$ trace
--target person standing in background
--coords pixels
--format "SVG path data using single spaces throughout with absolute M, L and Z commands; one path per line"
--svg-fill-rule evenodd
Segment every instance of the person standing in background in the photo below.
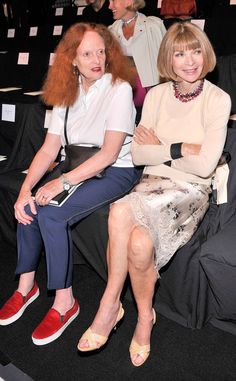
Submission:
M 137 72 L 136 86 L 134 92 L 134 101 L 137 111 L 137 115 L 136 122 L 138 123 L 140 119 L 142 107 L 145 95 L 150 88 L 160 83 L 160 79 L 156 63 L 159 50 L 159 47 L 166 30 L 162 20 L 155 16 L 147 16 L 137 11 L 145 7 L 145 0 L 110 0 L 110 4 L 109 7 L 112 11 L 115 22 L 109 27 L 111 31 L 117 38 L 123 50 L 124 54 L 130 57 Z
M 23 26 L 28 25 L 28 0 L 9 0 L 5 2 L 7 4 L 8 14 L 8 23 L 9 23 L 11 27 L 16 28 L 25 27 Z
M 7 18 L 5 14 L 4 9 L 5 2 L 4 0 L 0 0 L 0 30 L 4 30 L 7 26 Z
M 167 29 L 173 24 L 176 22 L 186 21 L 189 20 L 189 22 L 192 18 L 197 16 L 197 5 L 195 0 L 162 0 L 160 12 L 160 16 L 163 18 L 166 29 Z

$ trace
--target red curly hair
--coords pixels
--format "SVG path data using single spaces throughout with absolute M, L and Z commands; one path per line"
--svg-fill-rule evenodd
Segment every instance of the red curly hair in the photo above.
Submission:
M 123 54 L 119 43 L 106 26 L 100 24 L 80 23 L 76 23 L 67 30 L 63 36 L 55 50 L 55 58 L 53 64 L 48 70 L 47 75 L 42 88 L 42 100 L 47 104 L 53 106 L 64 106 L 62 107 L 72 106 L 77 99 L 79 90 L 77 77 L 74 72 L 73 61 L 76 56 L 76 51 L 84 36 L 85 32 L 90 31 L 96 31 L 103 39 L 105 44 L 106 56 L 106 72 L 112 74 L 112 83 L 114 83 L 118 80 L 128 81 L 133 87 L 136 74 L 129 59 Z

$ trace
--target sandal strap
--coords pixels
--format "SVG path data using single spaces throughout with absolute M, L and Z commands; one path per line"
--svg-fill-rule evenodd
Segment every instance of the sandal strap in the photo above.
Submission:
M 132 356 L 139 355 L 142 357 L 142 355 L 146 355 L 150 353 L 150 344 L 144 345 L 142 346 L 137 343 L 133 340 L 132 340 L 130 348 L 130 352 Z
M 106 343 L 106 342 L 108 338 L 106 337 L 92 332 L 91 328 L 88 328 L 84 334 L 82 335 L 81 339 L 83 340 L 87 340 L 89 347 L 93 348 L 97 347 L 98 348 Z M 98 345 L 99 343 L 99 347 Z

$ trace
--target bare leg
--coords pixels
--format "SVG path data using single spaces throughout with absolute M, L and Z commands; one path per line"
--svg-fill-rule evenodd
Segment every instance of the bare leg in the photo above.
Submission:
M 100 307 L 90 328 L 94 333 L 108 337 L 115 323 L 119 309 L 120 303 L 120 297 L 127 274 L 128 267 L 127 256 L 127 247 L 130 233 L 134 227 L 134 223 L 130 212 L 129 205 L 124 202 L 122 203 L 114 204 L 111 208 L 109 215 L 109 219 L 108 223 L 109 229 L 109 240 L 107 253 L 108 271 L 108 280 L 106 288 L 100 303 Z M 80 340 L 79 347 L 88 347 L 88 344 L 86 340 Z
M 56 294 L 54 302 L 52 308 L 56 309 L 61 315 L 65 315 L 65 313 L 73 307 L 75 300 L 73 296 L 72 287 L 68 287 L 70 288 L 56 290 Z
M 33 272 L 29 272 L 21 274 L 19 280 L 18 288 L 17 290 L 25 297 L 32 288 L 34 284 L 35 272 L 36 271 L 31 271 Z
M 62 315 L 63 315 L 72 307 L 74 303 L 74 299 L 71 286 L 70 288 L 64 289 L 56 290 L 56 294 L 54 302 L 52 307 L 58 311 Z M 32 288 L 34 284 L 35 271 L 32 272 L 26 273 L 21 274 L 20 276 L 18 288 L 17 290 L 24 296 L 28 294 L 28 293 Z
M 138 310 L 138 319 L 133 338 L 136 343 L 141 346 L 148 345 L 150 342 L 150 337 L 153 324 L 153 318 L 152 303 L 155 285 L 157 278 L 157 273 L 154 267 L 153 244 L 149 234 L 145 228 L 138 226 L 132 231 L 129 243 L 128 266 L 132 287 Z M 134 364 L 138 365 L 143 363 L 143 359 L 140 355 L 136 355 L 132 360 Z

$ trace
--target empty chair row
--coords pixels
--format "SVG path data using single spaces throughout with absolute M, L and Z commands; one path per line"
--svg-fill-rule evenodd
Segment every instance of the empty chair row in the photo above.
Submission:
M 40 90 L 46 73 L 48 69 L 52 55 L 48 52 L 22 52 L 8 51 L 10 52 L 0 53 L 0 88 L 13 87 L 17 87 L 21 88 L 25 91 L 36 91 Z
M 1 31 L 0 32 L 0 51 L 49 51 L 53 51 L 58 43 L 62 36 L 62 35 L 69 26 L 69 24 L 61 24 L 59 23 L 54 25 L 30 26 L 19 28 L 11 28 Z

